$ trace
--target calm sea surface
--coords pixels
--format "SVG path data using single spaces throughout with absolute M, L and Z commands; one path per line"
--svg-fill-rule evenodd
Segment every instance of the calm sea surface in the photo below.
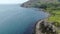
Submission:
M 48 16 L 47 13 L 41 12 L 43 11 L 38 11 L 38 9 L 34 8 L 23 8 L 19 6 L 21 5 L 17 4 L 10 5 L 12 4 L 8 5 L 0 5 L 0 34 L 31 34 L 32 32 L 33 26 L 36 22 L 37 21 L 40 19 L 46 18 Z

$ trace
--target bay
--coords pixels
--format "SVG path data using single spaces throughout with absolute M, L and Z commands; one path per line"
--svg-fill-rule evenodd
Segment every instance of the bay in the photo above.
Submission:
M 20 7 L 20 4 L 9 4 L 11 5 L 8 4 L 6 5 L 0 5 L 0 34 L 32 34 L 33 25 L 40 19 L 42 19 L 48 17 L 48 14 L 42 11 L 37 10 L 39 9 L 33 8 L 26 8 Z

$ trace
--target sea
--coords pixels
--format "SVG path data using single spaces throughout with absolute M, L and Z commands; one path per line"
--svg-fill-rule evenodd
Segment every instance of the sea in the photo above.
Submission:
M 49 16 L 48 15 L 48 14 L 41 10 L 36 8 L 25 8 L 20 6 L 20 4 L 0 4 L 0 34 L 32 34 L 34 26 L 34 25 L 38 20 L 43 19 Z

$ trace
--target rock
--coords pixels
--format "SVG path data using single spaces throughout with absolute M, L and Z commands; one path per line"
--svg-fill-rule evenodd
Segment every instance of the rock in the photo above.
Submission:
M 52 24 L 51 23 L 42 21 L 40 24 L 40 28 L 42 31 L 40 32 L 44 33 L 49 34 L 47 33 L 56 34 L 56 27 Z

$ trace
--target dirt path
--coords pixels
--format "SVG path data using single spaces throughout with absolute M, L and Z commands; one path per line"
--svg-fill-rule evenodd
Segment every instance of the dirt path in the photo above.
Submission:
M 35 29 L 36 33 L 34 34 L 42 34 L 40 30 L 39 31 L 40 25 L 40 23 L 44 20 L 39 21 L 36 25 L 36 31 Z

